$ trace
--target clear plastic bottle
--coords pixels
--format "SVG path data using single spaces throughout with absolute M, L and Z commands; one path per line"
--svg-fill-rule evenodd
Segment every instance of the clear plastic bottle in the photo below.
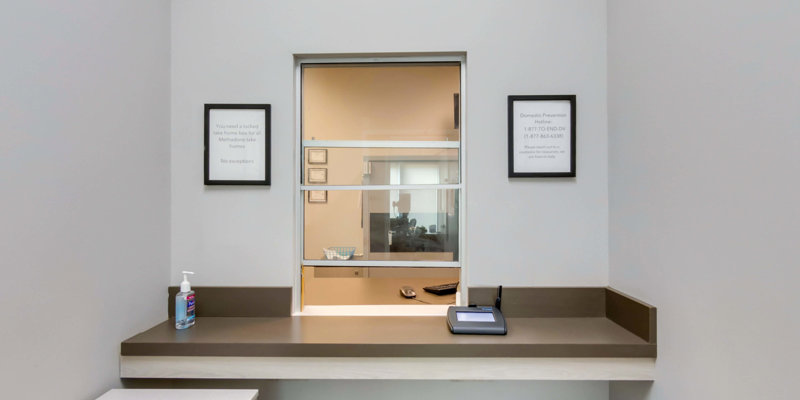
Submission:
M 188 271 L 182 271 L 183 275 L 183 280 L 180 286 L 180 292 L 176 294 L 175 303 L 175 323 L 176 329 L 185 329 L 194 325 L 195 321 L 195 292 L 191 290 L 190 284 L 187 278 L 187 273 L 192 275 L 195 273 Z

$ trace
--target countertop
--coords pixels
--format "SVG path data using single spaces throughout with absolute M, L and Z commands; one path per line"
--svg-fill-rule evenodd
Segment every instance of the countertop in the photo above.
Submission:
M 656 357 L 656 344 L 648 342 L 609 319 L 604 317 L 546 318 L 507 318 L 508 335 L 453 335 L 447 328 L 445 317 L 395 317 L 293 316 L 286 317 L 198 317 L 195 326 L 186 330 L 175 330 L 173 320 L 166 321 L 123 342 L 121 348 L 121 356 L 206 356 L 255 357 L 648 357 Z

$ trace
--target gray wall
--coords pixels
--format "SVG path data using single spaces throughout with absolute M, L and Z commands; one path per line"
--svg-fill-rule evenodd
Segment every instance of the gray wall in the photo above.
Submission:
M 346 1 L 338 2 L 310 1 L 257 2 L 173 1 L 172 15 L 172 284 L 179 283 L 179 271 L 188 267 L 198 273 L 192 281 L 199 285 L 292 286 L 294 266 L 294 164 L 298 161 L 295 146 L 293 54 L 312 53 L 467 51 L 467 219 L 470 284 L 553 285 L 603 285 L 607 283 L 607 234 L 606 33 L 604 1 L 577 1 L 433 2 L 416 0 L 399 2 Z M 578 179 L 508 181 L 506 159 L 506 98 L 507 94 L 576 93 L 579 100 Z M 272 187 L 203 187 L 203 103 L 270 103 L 272 107 Z M 428 388 L 442 393 L 452 390 L 468 398 L 484 398 L 489 389 L 502 385 L 455 383 L 370 383 L 337 385 L 334 391 L 327 382 L 304 383 L 274 382 L 274 398 L 307 398 L 324 393 L 343 399 L 368 393 L 390 393 L 400 386 L 417 398 Z M 504 386 L 511 399 L 538 395 L 542 398 L 605 399 L 609 393 L 606 382 L 511 383 Z
M 298 159 L 295 148 L 293 54 L 312 53 L 467 51 L 466 155 L 468 276 L 470 285 L 603 285 L 607 283 L 608 250 L 607 187 L 606 44 L 605 1 L 413 1 L 395 2 L 349 1 L 333 2 L 311 1 L 257 2 L 173 1 L 172 34 L 172 283 L 177 285 L 181 268 L 196 270 L 195 284 L 210 285 L 292 286 L 294 266 L 294 166 Z M 507 94 L 571 94 L 578 97 L 578 179 L 507 179 Z M 272 103 L 272 186 L 268 188 L 203 187 L 203 104 L 213 102 Z
M 274 3 L 187 1 L 168 2 L 17 2 L 0 12 L 0 133 L 2 291 L 0 295 L 0 388 L 12 398 L 92 398 L 118 383 L 117 362 L 119 341 L 164 319 L 164 285 L 182 268 L 198 269 L 197 283 L 220 285 L 291 285 L 292 258 L 293 150 L 293 53 L 462 50 L 468 53 L 467 165 L 470 284 L 587 285 L 610 284 L 659 306 L 659 356 L 655 384 L 611 383 L 610 398 L 754 398 L 789 399 L 800 389 L 794 375 L 800 329 L 794 285 L 798 278 L 800 219 L 796 171 L 800 171 L 800 40 L 796 20 L 800 7 L 794 0 L 753 5 L 739 1 L 657 3 L 612 0 L 608 8 L 608 54 L 606 58 L 605 2 L 493 2 L 453 3 L 412 1 L 394 4 L 303 2 Z M 579 100 L 578 179 L 508 181 L 505 177 L 505 96 L 514 93 L 576 93 Z M 202 184 L 202 104 L 206 102 L 267 102 L 273 105 L 273 187 L 206 189 Z M 484 397 L 499 385 L 508 397 L 606 399 L 608 383 L 498 383 L 290 382 L 263 383 L 274 397 L 313 397 L 323 393 L 343 398 L 404 388 Z M 608 67 L 608 150 L 606 124 L 606 60 Z
M 82 1 L 62 2 L 20 1 L 4 2 L 0 16 L 0 244 L 2 284 L 0 300 L 0 398 L 90 399 L 119 384 L 118 363 L 120 341 L 165 318 L 164 298 L 169 272 L 169 4 L 162 1 Z
M 800 390 L 796 362 L 800 354 L 800 320 L 797 283 L 800 278 L 800 224 L 798 176 L 800 169 L 800 69 L 800 4 L 796 1 L 704 1 L 651 2 L 611 0 L 608 9 L 609 45 L 610 285 L 659 306 L 659 354 L 654 385 L 612 384 L 611 399 L 796 399 Z

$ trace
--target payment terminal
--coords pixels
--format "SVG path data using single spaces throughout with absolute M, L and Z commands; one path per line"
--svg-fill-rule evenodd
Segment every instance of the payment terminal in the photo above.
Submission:
M 498 295 L 495 306 L 452 306 L 448 308 L 447 319 L 448 326 L 453 334 L 473 334 L 504 335 L 508 332 L 506 322 L 500 308 L 502 292 L 502 285 L 498 289 Z

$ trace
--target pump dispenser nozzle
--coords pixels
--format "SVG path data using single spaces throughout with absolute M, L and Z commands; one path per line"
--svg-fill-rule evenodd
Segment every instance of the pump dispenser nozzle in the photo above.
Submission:
M 191 286 L 190 283 L 187 278 L 187 274 L 194 275 L 194 272 L 188 271 L 181 271 L 183 275 L 183 280 L 180 285 L 180 291 L 183 292 L 187 292 L 191 290 Z

